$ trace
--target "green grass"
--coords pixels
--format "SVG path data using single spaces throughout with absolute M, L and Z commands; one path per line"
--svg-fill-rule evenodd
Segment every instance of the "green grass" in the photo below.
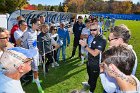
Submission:
M 44 78 L 42 68 L 40 71 L 40 79 L 44 80 L 43 81 L 41 84 L 45 92 L 46 93 L 69 93 L 73 90 L 76 89 L 81 90 L 82 88 L 81 82 L 83 81 L 87 81 L 88 77 L 86 71 L 86 65 L 78 66 L 79 63 L 80 65 L 80 59 L 76 58 L 73 59 L 67 59 L 67 63 L 66 61 L 65 63 L 60 61 L 60 66 L 56 68 L 51 68 L 51 66 L 49 72 L 46 76 L 46 78 Z M 116 25 L 123 24 L 127 25 L 128 27 L 131 31 L 132 36 L 130 41 L 129 44 L 133 45 L 133 47 L 136 52 L 138 57 L 138 61 L 140 60 L 140 29 L 139 31 L 140 22 L 138 21 L 121 20 L 117 20 L 119 21 L 116 21 Z M 24 87 L 24 91 L 25 89 L 26 93 L 38 93 L 36 85 L 32 83 L 25 86 Z M 66 51 L 67 58 L 69 58 L 71 56 L 73 40 L 73 36 L 71 34 L 71 38 L 72 38 L 70 46 L 69 46 Z M 99 78 L 97 83 L 97 87 L 96 88 L 95 93 L 102 93 L 103 89 L 101 84 L 100 82 L 100 78 Z M 139 62 L 138 62 L 138 66 L 136 74 L 136 76 L 139 80 L 140 78 L 140 73 L 139 75 L 140 70 L 140 66 Z M 108 36 L 109 33 L 108 32 L 104 35 L 107 36 Z M 77 53 L 76 54 L 77 56 Z

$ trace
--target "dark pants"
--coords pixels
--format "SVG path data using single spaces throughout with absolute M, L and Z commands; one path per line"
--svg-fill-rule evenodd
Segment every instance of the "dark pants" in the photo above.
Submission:
M 99 76 L 100 69 L 99 68 L 99 64 L 98 63 L 100 62 L 96 61 L 88 61 L 87 64 L 87 71 L 89 78 L 88 83 L 90 86 L 90 91 L 93 92 L 94 92 L 94 91 L 96 87 L 96 83 Z M 95 65 L 95 63 L 96 63 L 96 64 Z
M 53 56 L 56 62 L 57 60 L 58 62 L 57 57 L 57 50 L 54 50 L 53 52 Z
M 43 62 L 47 60 L 46 59 L 48 59 L 46 65 L 45 63 L 46 71 L 47 73 L 48 71 L 49 66 L 52 62 L 53 64 L 53 57 L 52 53 L 49 53 L 45 54 L 45 58 L 45 60 L 43 55 L 42 58 Z
M 79 47 L 79 57 L 81 57 L 81 45 L 79 43 L 79 38 L 78 40 L 75 36 L 74 38 L 73 49 L 72 54 L 72 58 L 74 56 L 77 48 L 78 45 Z

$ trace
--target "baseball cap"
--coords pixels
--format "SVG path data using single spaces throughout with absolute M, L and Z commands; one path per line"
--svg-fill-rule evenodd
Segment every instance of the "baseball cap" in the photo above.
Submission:
M 4 51 L 0 58 L 0 65 L 2 69 L 7 70 L 14 70 L 22 64 L 24 63 L 27 58 L 32 58 L 37 54 L 37 50 L 33 49 L 27 49 L 19 47 L 13 47 L 15 48 L 10 48 Z

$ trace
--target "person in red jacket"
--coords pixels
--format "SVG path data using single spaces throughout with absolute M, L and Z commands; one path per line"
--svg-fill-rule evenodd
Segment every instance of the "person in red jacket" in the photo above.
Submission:
M 12 25 L 14 26 L 12 27 L 10 35 L 11 39 L 11 43 L 14 43 L 15 45 L 14 33 L 17 29 L 18 31 L 19 26 L 18 28 L 18 24 L 15 24 L 16 25 Z M 21 16 L 18 16 L 17 19 L 17 23 L 20 22 L 18 21 L 25 19 Z

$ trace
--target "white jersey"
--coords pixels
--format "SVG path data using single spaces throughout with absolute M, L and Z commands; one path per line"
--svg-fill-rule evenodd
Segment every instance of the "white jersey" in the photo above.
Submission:
M 29 29 L 25 32 L 24 33 L 20 39 L 21 41 L 21 47 L 28 49 L 36 49 L 38 52 L 37 43 L 37 31 L 33 31 L 32 29 Z M 33 71 L 38 71 L 39 61 L 39 54 L 37 51 L 37 55 L 36 55 L 33 57 L 32 68 Z
M 14 32 L 14 36 L 15 40 L 19 40 L 17 39 L 21 38 L 21 36 L 22 36 L 24 32 L 19 29 Z
M 90 29 L 86 27 L 84 29 L 83 27 L 81 34 L 88 35 L 89 37 L 90 33 Z M 83 38 L 83 40 L 87 42 L 87 38 Z
M 1 72 L 0 73 L 0 93 L 25 93 L 22 88 L 20 80 L 15 80 L 6 76 Z

